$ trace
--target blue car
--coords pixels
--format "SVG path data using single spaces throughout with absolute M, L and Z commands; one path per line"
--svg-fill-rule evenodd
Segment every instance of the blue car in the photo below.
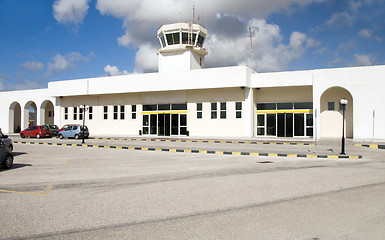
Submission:
M 13 163 L 13 155 L 11 151 L 1 139 L 0 141 L 0 164 L 1 164 L 3 168 L 8 169 L 12 167 Z
M 58 137 L 61 139 L 65 138 L 69 138 L 82 139 L 83 137 L 83 131 L 84 133 L 84 138 L 88 138 L 89 136 L 89 132 L 87 126 L 84 126 L 84 132 L 83 130 L 83 126 L 81 125 L 69 125 L 65 127 L 63 131 L 61 131 L 58 133 Z

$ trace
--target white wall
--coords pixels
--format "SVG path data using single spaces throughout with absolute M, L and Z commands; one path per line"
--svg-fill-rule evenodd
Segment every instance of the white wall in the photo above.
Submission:
M 354 139 L 359 140 L 385 140 L 385 134 L 385 109 L 383 105 L 385 101 L 385 94 L 383 93 L 385 88 L 385 66 L 374 66 L 370 67 L 360 67 L 333 69 L 315 70 L 313 78 L 314 80 L 314 101 L 319 113 L 320 105 L 320 98 L 323 92 L 332 87 L 336 86 L 344 88 L 350 92 L 353 98 L 353 111 Z M 375 133 L 373 135 L 373 110 L 375 111 L 374 126 Z
M 145 92 L 174 91 L 182 90 L 205 89 L 210 89 L 246 86 L 252 71 L 248 68 L 242 66 L 230 67 L 194 70 L 162 73 L 137 74 L 84 79 L 65 81 L 51 82 L 48 84 L 49 92 L 52 96 L 66 96 L 95 95 L 105 94 Z
M 231 137 L 248 137 L 250 133 L 249 125 L 247 125 L 247 121 L 245 118 L 249 116 L 244 112 L 248 110 L 245 103 L 245 88 L 228 88 L 226 89 L 198 90 L 189 91 L 188 96 L 189 107 L 188 112 L 188 129 L 190 132 L 190 136 L 208 136 Z M 242 118 L 238 119 L 236 118 L 235 107 L 235 102 L 242 102 Z M 226 119 L 220 119 L 220 102 L 226 102 Z M 202 103 L 203 109 L 203 115 L 202 119 L 197 119 L 196 103 Z M 211 119 L 211 103 L 217 103 L 217 119 Z
M 26 105 L 29 105 L 29 103 L 34 102 L 37 108 L 37 123 L 44 122 L 45 115 L 41 116 L 41 112 L 40 109 L 44 101 L 48 100 L 55 104 L 55 99 L 50 97 L 49 98 L 48 89 L 39 89 L 35 90 L 14 91 L 4 92 L 0 92 L 0 109 L 1 113 L 0 120 L 0 127 L 4 133 L 12 133 L 14 129 L 10 129 L 10 121 L 14 118 L 8 113 L 10 112 L 9 108 L 13 102 L 19 102 L 21 109 L 21 131 L 27 127 L 28 119 L 28 108 L 26 109 Z

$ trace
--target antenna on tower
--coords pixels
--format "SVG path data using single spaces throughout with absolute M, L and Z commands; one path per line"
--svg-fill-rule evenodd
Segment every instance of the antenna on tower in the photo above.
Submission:
M 251 27 L 249 27 L 250 40 L 251 48 L 251 67 L 254 71 L 253 67 L 254 69 L 254 59 L 253 54 L 254 56 L 253 49 L 252 40 Z
M 193 22 L 195 25 L 195 5 L 193 5 Z

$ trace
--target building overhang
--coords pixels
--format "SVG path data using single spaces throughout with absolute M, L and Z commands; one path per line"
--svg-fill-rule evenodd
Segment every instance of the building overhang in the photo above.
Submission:
M 243 66 L 237 66 L 235 67 L 229 67 L 205 69 L 183 71 L 159 73 L 136 74 L 94 78 L 73 80 L 66 81 L 50 82 L 48 85 L 49 94 L 54 97 L 112 94 L 131 93 L 166 91 L 191 90 L 198 89 L 232 88 L 233 87 L 250 87 L 250 79 L 253 72 L 250 68 Z

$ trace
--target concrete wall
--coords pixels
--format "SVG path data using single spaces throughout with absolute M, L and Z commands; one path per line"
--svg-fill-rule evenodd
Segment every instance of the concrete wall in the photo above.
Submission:
M 222 137 L 226 136 L 231 137 L 249 136 L 247 131 L 248 127 L 245 101 L 245 88 L 229 88 L 226 89 L 198 90 L 188 91 L 188 128 L 191 136 L 218 136 Z M 242 118 L 236 118 L 235 103 L 238 102 L 242 102 Z M 226 119 L 220 119 L 220 102 L 226 102 Z M 197 119 L 196 103 L 202 103 L 203 109 L 202 119 Z M 217 103 L 217 119 L 211 119 L 211 103 Z
M 314 102 L 314 106 L 317 110 L 317 114 L 320 115 L 320 102 L 322 94 L 329 89 L 333 87 L 340 87 L 347 90 L 351 94 L 353 106 L 348 106 L 348 112 L 351 108 L 353 112 L 353 138 L 359 140 L 385 140 L 385 112 L 383 105 L 385 101 L 385 95 L 383 92 L 385 88 L 385 66 L 374 66 L 370 67 L 360 67 L 332 69 L 315 70 L 313 76 L 314 86 L 313 90 Z M 320 135 L 321 127 L 323 127 L 319 121 L 317 128 Z M 344 97 L 343 95 L 337 95 L 336 99 Z M 375 116 L 373 118 L 373 112 L 375 112 Z
M 137 135 L 142 128 L 142 105 L 149 104 L 162 104 L 187 103 L 188 110 L 187 128 L 191 136 L 245 136 L 247 127 L 246 120 L 245 107 L 243 106 L 242 118 L 237 119 L 235 115 L 235 102 L 243 102 L 244 106 L 245 96 L 245 88 L 230 88 L 226 89 L 196 90 L 183 91 L 140 93 L 120 94 L 93 96 L 85 96 L 63 97 L 61 100 L 61 112 L 60 125 L 71 124 L 83 124 L 81 119 L 73 120 L 73 107 L 78 107 L 83 104 L 93 107 L 93 116 L 91 121 L 86 113 L 86 123 L 92 136 L 128 136 Z M 220 108 L 218 103 L 218 119 L 211 119 L 211 103 L 226 102 L 226 119 L 220 119 Z M 113 106 L 120 106 L 125 105 L 125 119 L 121 120 L 119 114 L 119 119 L 113 120 Z M 203 107 L 203 119 L 197 119 L 196 103 L 202 103 Z M 136 120 L 131 118 L 131 106 L 136 104 L 137 108 Z M 64 120 L 64 108 L 69 107 L 68 120 Z M 104 120 L 104 106 L 108 106 L 108 119 Z
M 46 101 L 50 101 L 53 105 L 56 99 L 49 97 L 48 93 L 48 89 L 38 89 L 36 90 L 13 91 L 5 92 L 0 92 L 0 109 L 1 113 L 0 120 L 0 127 L 4 133 L 13 133 L 18 126 L 14 126 L 20 122 L 20 126 L 21 130 L 27 128 L 28 124 L 28 119 L 29 107 L 32 105 L 36 105 L 36 110 L 37 124 L 41 123 L 45 123 Z M 18 110 L 18 103 L 20 106 L 20 113 Z M 16 115 L 14 114 L 16 110 Z

